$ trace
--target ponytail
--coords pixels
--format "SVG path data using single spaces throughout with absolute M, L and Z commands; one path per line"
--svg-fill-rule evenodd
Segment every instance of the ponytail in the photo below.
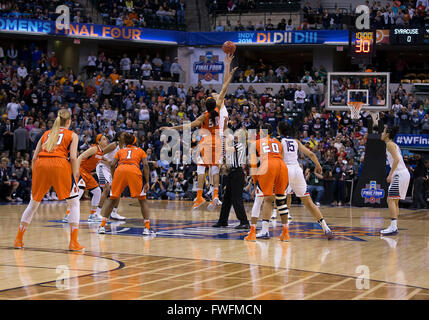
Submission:
M 210 117 L 213 123 L 215 124 L 216 122 L 216 117 L 220 115 L 219 114 L 216 110 L 216 101 L 214 98 L 210 97 L 206 100 L 206 108 L 209 113 L 210 113 Z
M 58 141 L 60 127 L 65 125 L 70 117 L 70 113 L 67 109 L 63 109 L 59 111 L 56 119 L 51 130 L 50 131 L 47 141 L 43 144 L 43 149 L 47 151 L 47 152 L 51 152 L 56 146 Z
M 214 109 L 210 111 L 210 117 L 212 121 L 213 124 L 216 124 L 216 117 L 219 116 L 218 112 Z
M 49 135 L 47 140 L 44 144 L 44 148 L 47 152 L 51 152 L 55 147 L 57 143 L 59 135 L 60 124 L 61 120 L 60 116 L 57 116 Z

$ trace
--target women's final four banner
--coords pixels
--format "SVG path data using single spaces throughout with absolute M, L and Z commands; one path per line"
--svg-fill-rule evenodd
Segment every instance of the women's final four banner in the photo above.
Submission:
M 21 33 L 39 35 L 63 36 L 76 38 L 105 39 L 167 44 L 196 46 L 205 45 L 221 46 L 225 41 L 231 41 L 237 44 L 264 45 L 289 44 L 295 45 L 310 44 L 344 44 L 348 43 L 348 30 L 319 30 L 297 31 L 253 31 L 231 32 L 189 32 L 114 26 L 91 24 L 86 24 L 70 23 L 70 28 L 66 30 L 58 30 L 55 26 L 55 21 L 47 21 L 2 17 L 0 20 L 0 31 L 10 33 Z

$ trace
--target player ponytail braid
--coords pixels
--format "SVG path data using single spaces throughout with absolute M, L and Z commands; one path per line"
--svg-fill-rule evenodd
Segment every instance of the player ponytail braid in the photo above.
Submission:
M 70 112 L 66 109 L 62 109 L 58 111 L 58 114 L 56 119 L 51 130 L 47 140 L 43 145 L 43 150 L 44 148 L 47 152 L 51 152 L 56 146 L 58 141 L 59 134 L 59 130 L 61 126 L 65 126 L 67 122 L 70 118 L 71 117 Z
M 213 98 L 211 97 L 206 100 L 206 108 L 207 110 L 210 114 L 210 119 L 212 120 L 213 124 L 216 124 L 216 118 L 217 116 L 218 118 L 219 114 L 216 110 L 216 100 Z

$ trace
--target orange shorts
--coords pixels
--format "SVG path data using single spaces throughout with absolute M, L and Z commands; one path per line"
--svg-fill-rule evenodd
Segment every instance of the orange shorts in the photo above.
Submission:
M 264 173 L 256 176 L 256 196 L 270 196 L 279 194 L 284 195 L 288 184 L 288 172 L 287 167 L 285 163 L 282 159 L 270 159 L 269 162 L 268 169 L 263 167 L 259 168 Z
M 92 174 L 84 170 L 80 169 L 80 175 L 83 180 L 85 183 L 85 190 L 91 190 L 99 186 L 97 182 L 93 176 L 92 175 Z
M 63 200 L 78 194 L 78 189 L 74 180 L 70 163 L 67 159 L 56 157 L 40 157 L 35 161 L 32 176 L 32 197 L 34 201 L 41 202 L 45 195 L 51 187 L 53 187 L 59 200 Z
M 146 198 L 143 188 L 143 177 L 141 171 L 136 166 L 132 165 L 123 164 L 118 166 L 114 173 L 113 179 L 111 185 L 110 198 L 114 200 L 120 198 L 122 193 L 128 185 L 130 192 L 132 198 L 137 198 L 141 200 Z
M 197 164 L 205 166 L 215 165 L 219 165 L 222 159 L 222 142 L 220 137 L 214 136 L 205 136 L 200 142 L 198 146 L 198 150 L 199 154 Z

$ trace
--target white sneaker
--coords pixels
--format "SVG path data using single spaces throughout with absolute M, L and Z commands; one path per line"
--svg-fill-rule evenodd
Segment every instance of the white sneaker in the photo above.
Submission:
M 217 197 L 213 199 L 213 203 L 217 206 L 221 206 L 222 204 L 222 203 L 219 199 L 218 197 Z
M 144 228 L 142 235 L 145 236 L 149 236 L 154 237 L 156 236 L 156 232 L 151 229 Z
M 116 212 L 112 212 L 110 216 L 110 219 L 119 220 L 125 220 L 126 218 L 120 215 Z
M 44 199 L 46 199 L 48 201 L 52 200 L 52 199 L 49 193 L 46 194 Z
M 55 192 L 52 192 L 51 195 L 51 200 L 58 201 L 58 198 Z
M 63 223 L 68 223 L 69 221 L 69 214 L 66 214 L 62 220 Z
M 318 207 L 320 207 L 320 204 L 321 203 L 317 202 L 314 204 Z
M 99 234 L 105 234 L 106 233 L 105 228 L 106 227 L 100 226 L 99 225 L 97 232 Z
M 288 215 L 288 219 L 291 220 L 292 220 L 292 217 L 290 213 Z
M 380 234 L 383 235 L 394 235 L 398 233 L 398 229 L 391 226 L 387 227 L 389 228 L 380 231 Z
M 22 202 L 23 201 L 22 198 L 18 197 L 17 197 L 14 199 L 18 202 Z
M 264 233 L 261 230 L 260 232 L 256 234 L 256 238 L 259 239 L 270 239 L 270 236 L 269 231 Z

